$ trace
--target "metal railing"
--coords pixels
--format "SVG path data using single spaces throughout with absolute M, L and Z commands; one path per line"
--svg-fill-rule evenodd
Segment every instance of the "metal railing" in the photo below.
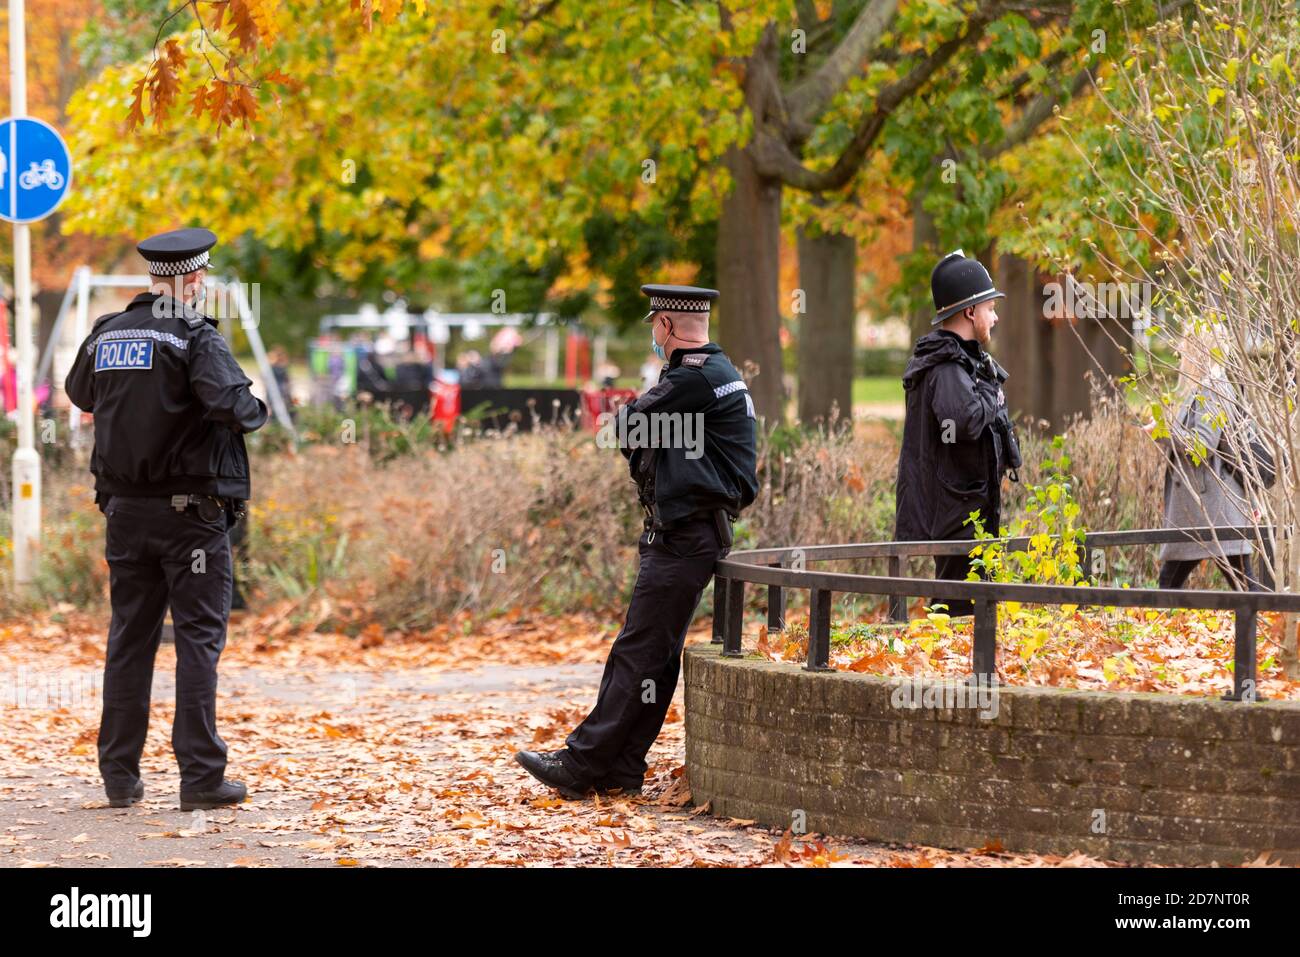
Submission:
M 768 626 L 770 630 L 785 630 L 785 589 L 809 591 L 807 671 L 829 671 L 831 602 L 833 593 L 888 596 L 890 619 L 907 622 L 907 598 L 922 592 L 931 597 L 974 601 L 974 624 L 971 671 L 974 675 L 993 678 L 997 644 L 997 604 L 1008 600 L 1028 604 L 1131 607 L 1158 609 L 1231 610 L 1235 617 L 1233 689 L 1225 700 L 1258 701 L 1256 666 L 1256 623 L 1260 611 L 1300 612 L 1300 594 L 1271 591 L 1232 591 L 1049 585 L 909 578 L 905 574 L 909 557 L 967 555 L 976 542 L 968 540 L 950 541 L 865 543 L 758 549 L 733 552 L 715 566 L 713 642 L 723 644 L 723 657 L 740 657 L 746 584 L 766 586 Z M 1103 548 L 1170 543 L 1253 540 L 1266 549 L 1272 547 L 1265 528 L 1237 527 L 1233 528 L 1153 529 L 1089 533 L 1081 544 L 1083 569 L 1092 568 L 1092 554 Z M 815 571 L 802 567 L 814 562 L 886 558 L 889 575 L 881 576 Z M 1000 538 L 1006 551 L 1026 548 L 1029 538 Z

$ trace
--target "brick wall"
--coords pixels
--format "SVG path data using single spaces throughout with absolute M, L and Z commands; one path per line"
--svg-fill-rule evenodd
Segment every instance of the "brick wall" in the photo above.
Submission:
M 748 659 L 723 659 L 718 644 L 689 646 L 685 655 L 686 753 L 690 785 L 696 804 L 711 802 L 714 814 L 754 819 L 771 826 L 790 828 L 797 809 L 804 812 L 806 831 L 957 848 L 980 847 L 996 839 L 1007 849 L 1066 855 L 1077 850 L 1099 858 L 1170 864 L 1237 864 L 1274 850 L 1285 863 L 1300 864 L 1300 702 L 1235 703 L 1208 698 L 998 686 L 996 717 L 980 717 L 976 708 L 897 708 L 899 682 L 853 673 L 808 673 L 799 665 Z

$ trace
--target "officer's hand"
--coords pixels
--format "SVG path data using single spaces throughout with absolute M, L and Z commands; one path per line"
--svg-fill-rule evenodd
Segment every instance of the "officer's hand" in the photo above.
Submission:
M 995 382 L 980 376 L 975 379 L 976 389 L 977 391 L 986 395 L 998 405 L 1005 404 L 1000 387 Z

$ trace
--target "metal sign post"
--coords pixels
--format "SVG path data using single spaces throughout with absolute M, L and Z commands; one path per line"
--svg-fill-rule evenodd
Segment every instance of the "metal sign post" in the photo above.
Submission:
M 32 552 L 39 549 L 41 516 L 40 459 L 34 448 L 33 367 L 33 349 L 31 315 L 30 229 L 26 223 L 14 223 L 15 346 L 17 351 L 18 445 L 12 461 L 13 482 L 12 530 L 15 585 L 29 583 L 34 576 Z M 24 115 L 27 109 L 25 83 L 25 13 L 23 0 L 10 0 L 9 13 L 11 84 L 11 110 L 14 116 Z
M 18 441 L 13 458 L 13 482 L 12 529 L 15 585 L 28 584 L 34 579 L 41 532 L 41 462 L 34 445 L 34 344 L 32 324 L 31 254 L 30 223 L 48 216 L 66 196 L 72 173 L 70 157 L 61 136 L 48 124 L 27 116 L 24 0 L 9 0 L 9 39 L 11 78 L 11 117 L 0 123 L 0 218 L 13 223 L 14 247 L 15 337 L 17 356 Z

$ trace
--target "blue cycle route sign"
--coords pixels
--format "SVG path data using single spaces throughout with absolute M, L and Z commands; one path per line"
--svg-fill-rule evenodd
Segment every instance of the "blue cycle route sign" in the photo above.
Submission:
M 0 220 L 17 223 L 30 223 L 44 218 L 54 211 L 66 196 L 71 182 L 71 160 L 67 146 L 58 132 L 45 121 L 29 117 L 11 117 L 0 121 Z

